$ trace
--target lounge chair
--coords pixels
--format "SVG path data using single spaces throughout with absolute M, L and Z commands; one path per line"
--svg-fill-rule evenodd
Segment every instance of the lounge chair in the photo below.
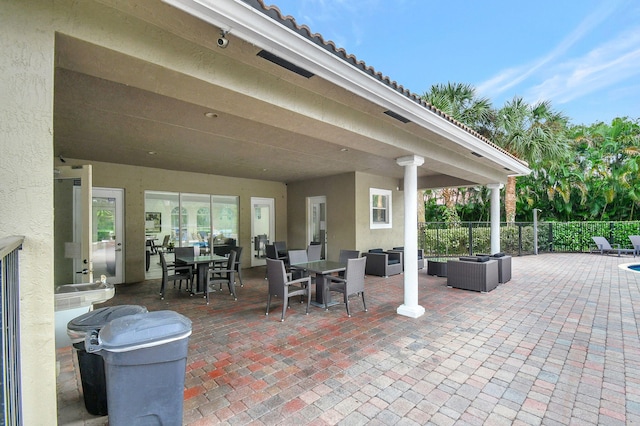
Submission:
M 621 248 L 619 244 L 615 244 L 616 247 L 612 247 L 606 238 L 599 236 L 592 237 L 592 238 L 600 254 L 617 253 L 619 257 L 622 253 L 626 254 L 631 253 L 635 253 L 635 249 L 631 249 Z
M 636 255 L 640 255 L 640 235 L 631 235 L 627 237 L 630 239 L 634 249 L 634 258 Z

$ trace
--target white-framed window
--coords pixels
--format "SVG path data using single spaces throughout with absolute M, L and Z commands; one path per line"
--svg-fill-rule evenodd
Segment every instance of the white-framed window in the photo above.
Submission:
M 370 188 L 370 229 L 377 229 L 392 228 L 392 190 L 387 190 L 374 188 Z

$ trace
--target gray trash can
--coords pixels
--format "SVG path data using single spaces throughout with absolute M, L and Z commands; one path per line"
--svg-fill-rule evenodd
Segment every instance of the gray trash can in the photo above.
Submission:
M 127 425 L 182 425 L 184 386 L 189 337 L 191 333 L 191 322 L 188 318 L 173 311 L 157 311 L 127 316 L 113 320 L 100 331 L 87 336 L 85 344 L 89 353 L 97 353 L 104 358 L 109 412 L 109 422 L 110 426 Z
M 103 358 L 96 354 L 88 353 L 85 349 L 85 337 L 93 331 L 99 331 L 108 323 L 113 320 L 125 316 L 148 312 L 144 306 L 132 305 L 120 305 L 118 306 L 100 308 L 77 317 L 67 323 L 67 333 L 77 353 L 85 407 L 90 414 L 103 416 L 108 414 L 105 372 Z

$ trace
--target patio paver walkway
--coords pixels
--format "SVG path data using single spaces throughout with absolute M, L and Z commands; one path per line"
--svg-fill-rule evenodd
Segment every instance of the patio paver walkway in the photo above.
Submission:
M 188 316 L 193 322 L 185 382 L 184 425 L 232 424 L 270 425 L 275 424 L 353 425 L 368 424 L 431 425 L 640 424 L 640 275 L 619 269 L 617 264 L 633 262 L 634 258 L 588 254 L 547 254 L 513 258 L 513 280 L 486 294 L 447 288 L 445 278 L 426 276 L 426 268 L 419 273 L 420 302 L 427 314 L 415 320 L 395 314 L 402 301 L 402 275 L 389 278 L 366 277 L 368 313 L 363 312 L 361 302 L 354 298 L 351 319 L 340 304 L 326 311 L 313 307 L 306 317 L 303 306 L 294 303 L 281 324 L 278 303 L 266 318 L 264 268 L 246 269 L 244 288 L 238 288 L 237 303 L 226 293 L 212 295 L 211 304 L 170 289 L 165 300 L 158 299 L 158 280 L 117 287 L 116 297 L 107 304 L 142 304 L 150 310 L 171 309 Z M 70 347 L 57 350 L 61 371 L 58 381 L 59 425 L 107 425 L 106 417 L 94 417 L 84 412 L 75 355 Z

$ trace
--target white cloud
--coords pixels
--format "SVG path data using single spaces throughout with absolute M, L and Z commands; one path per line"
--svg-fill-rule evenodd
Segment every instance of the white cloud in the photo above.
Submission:
M 640 75 L 640 27 L 621 34 L 616 38 L 605 43 L 595 48 L 582 57 L 560 63 L 547 70 L 549 77 L 529 90 L 525 97 L 534 101 L 546 99 L 553 99 L 554 103 L 559 104 L 565 103 L 602 89 L 613 86 L 634 76 Z
M 482 96 L 493 98 L 514 87 L 542 71 L 555 60 L 565 54 L 569 49 L 586 36 L 609 16 L 620 6 L 613 2 L 607 2 L 602 4 L 599 8 L 588 16 L 564 39 L 550 52 L 543 57 L 538 59 L 533 62 L 510 68 L 502 71 L 495 76 L 477 86 L 477 92 Z

